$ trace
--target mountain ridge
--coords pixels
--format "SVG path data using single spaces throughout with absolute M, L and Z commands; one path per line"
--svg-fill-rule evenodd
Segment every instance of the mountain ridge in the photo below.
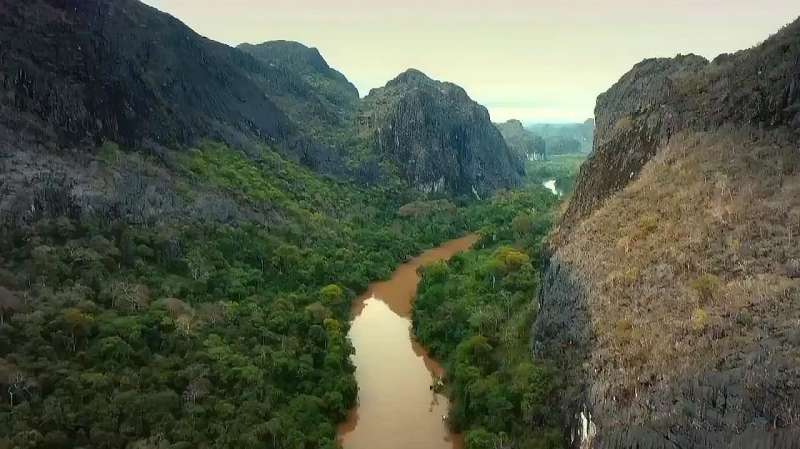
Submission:
M 738 123 L 768 129 L 783 126 L 796 130 L 800 127 L 800 61 L 792 58 L 797 50 L 796 36 L 800 34 L 800 20 L 795 20 L 758 46 L 732 54 L 723 54 L 711 61 L 697 55 L 679 55 L 675 58 L 652 58 L 640 62 L 605 93 L 599 96 L 595 113 L 597 120 L 594 147 L 600 156 L 590 160 L 577 190 L 576 200 L 571 202 L 565 221 L 570 222 L 584 217 L 609 194 L 618 189 L 634 176 L 663 140 L 683 129 L 702 130 L 721 126 L 727 123 Z M 618 153 L 600 151 L 603 146 L 621 145 L 649 148 L 646 152 L 633 153 L 635 159 L 606 160 L 606 156 Z M 612 184 L 596 183 L 598 179 L 614 180 Z
M 358 91 L 353 84 L 349 82 L 345 76 L 329 66 L 327 62 L 316 48 L 311 48 L 297 42 L 281 40 L 265 42 L 260 44 L 240 44 L 236 48 L 252 56 L 267 66 L 284 70 L 294 77 L 308 83 L 309 87 L 303 90 L 317 95 L 324 114 L 330 109 L 335 117 L 329 119 L 333 125 L 342 125 L 349 120 L 356 109 L 360 100 Z M 319 114 L 319 110 L 301 110 L 297 113 L 296 120 L 309 120 L 315 113 Z M 292 110 L 292 102 L 299 103 L 297 97 L 289 97 L 288 102 L 284 103 L 287 110 Z
M 17 148 L 25 142 L 17 136 L 23 132 L 31 142 L 62 147 L 95 147 L 107 140 L 121 144 L 123 149 L 139 149 L 161 155 L 168 149 L 185 149 L 208 139 L 222 142 L 255 156 L 265 146 L 318 172 L 361 182 L 383 182 L 395 174 L 379 167 L 387 164 L 374 139 L 358 140 L 355 113 L 364 108 L 356 89 L 341 73 L 331 68 L 317 50 L 289 41 L 240 46 L 239 50 L 200 36 L 178 20 L 136 0 L 64 0 L 34 0 L 28 3 L 13 3 L 0 10 L 0 33 L 5 43 L 0 50 L 0 76 L 3 140 Z M 509 184 L 502 170 L 477 180 L 474 176 L 464 182 L 486 192 Z M 475 140 L 461 150 L 480 153 L 485 164 L 493 165 L 491 149 L 478 147 L 496 143 L 492 141 Z M 464 102 L 471 101 L 463 90 L 451 84 L 446 87 Z M 451 173 L 473 175 L 472 171 L 450 166 Z M 407 161 L 395 159 L 393 163 L 403 168 Z M 480 119 L 467 125 L 485 126 Z M 456 103 L 450 102 L 440 108 L 453 107 Z M 440 96 L 437 101 L 456 97 Z

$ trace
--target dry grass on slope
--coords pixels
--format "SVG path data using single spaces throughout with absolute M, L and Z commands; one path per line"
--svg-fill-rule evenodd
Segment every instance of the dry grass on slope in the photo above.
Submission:
M 586 219 L 559 245 L 558 258 L 576 267 L 587 285 L 592 329 L 595 339 L 589 368 L 596 373 L 604 371 L 613 382 L 602 395 L 623 401 L 646 390 L 668 385 L 669 381 L 705 371 L 745 365 L 748 349 L 769 339 L 777 342 L 776 351 L 800 364 L 800 342 L 795 342 L 800 321 L 800 148 L 787 137 L 763 136 L 728 129 L 706 134 L 688 134 L 677 136 L 646 165 L 640 176 Z

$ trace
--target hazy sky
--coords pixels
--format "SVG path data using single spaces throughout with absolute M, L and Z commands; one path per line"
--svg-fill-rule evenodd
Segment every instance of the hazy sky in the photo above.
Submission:
M 463 86 L 472 97 L 488 107 L 494 121 L 516 118 L 526 121 L 579 121 L 592 116 L 596 96 L 610 87 L 618 78 L 643 58 L 693 52 L 709 58 L 755 45 L 800 15 L 799 0 L 588 0 L 438 0 L 144 0 L 149 4 L 175 16 L 201 34 L 231 45 L 281 39 L 293 40 L 318 48 L 329 64 L 345 74 L 358 88 L 362 96 L 410 67 L 417 68 L 437 79 L 451 81 Z

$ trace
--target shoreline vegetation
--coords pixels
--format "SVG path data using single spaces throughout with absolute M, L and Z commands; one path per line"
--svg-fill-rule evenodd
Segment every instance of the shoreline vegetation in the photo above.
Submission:
M 578 158 L 555 157 L 546 169 L 531 172 L 523 189 L 494 197 L 491 217 L 478 232 L 481 238 L 472 248 L 455 256 L 446 262 L 437 262 L 422 268 L 412 321 L 415 336 L 445 368 L 444 389 L 452 402 L 448 422 L 454 431 L 463 433 L 466 449 L 486 449 L 508 447 L 553 449 L 565 447 L 557 405 L 561 391 L 560 374 L 553 363 L 546 360 L 531 361 L 530 329 L 537 312 L 535 298 L 539 283 L 541 244 L 551 228 L 559 198 L 541 186 L 540 177 L 562 179 L 562 186 L 569 191 L 579 168 Z

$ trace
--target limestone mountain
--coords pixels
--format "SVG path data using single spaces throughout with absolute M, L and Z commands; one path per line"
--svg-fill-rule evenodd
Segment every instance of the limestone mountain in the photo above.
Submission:
M 509 120 L 503 123 L 496 123 L 495 125 L 500 131 L 509 147 L 523 160 L 543 160 L 546 156 L 546 144 L 543 138 L 525 129 L 522 123 L 518 120 Z
M 224 141 L 239 147 L 266 144 L 280 148 L 286 156 L 332 170 L 339 165 L 329 150 L 304 137 L 300 129 L 269 95 L 271 86 L 275 86 L 273 71 L 250 55 L 200 36 L 176 19 L 134 0 L 109 1 L 99 0 L 54 2 L 42 0 L 27 2 L 9 2 L 0 9 L 0 34 L 4 43 L 1 49 L 2 126 L 15 132 L 21 129 L 37 141 L 56 142 L 60 145 L 94 144 L 107 139 L 132 147 L 179 147 L 206 138 Z
M 379 92 L 362 102 L 355 87 L 339 72 L 331 68 L 317 50 L 295 42 L 279 41 L 233 48 L 200 36 L 178 20 L 136 0 L 111 0 L 64 1 L 34 0 L 30 2 L 12 2 L 0 8 L 0 60 L 0 141 L 18 150 L 43 144 L 59 148 L 89 148 L 111 140 L 126 148 L 141 149 L 158 154 L 190 147 L 205 139 L 219 141 L 254 154 L 266 146 L 317 171 L 360 181 L 382 182 L 399 170 L 405 179 L 428 191 L 445 181 L 449 192 L 488 191 L 515 184 L 520 175 L 498 133 L 490 126 L 486 109 L 471 101 L 461 89 L 449 84 L 441 92 L 432 81 L 423 89 L 397 80 L 387 89 L 406 105 L 422 100 L 425 107 L 412 114 L 375 106 Z M 356 113 L 376 114 L 401 133 L 413 130 L 427 133 L 421 140 L 398 134 L 396 142 L 404 149 L 389 150 L 387 132 L 366 139 L 357 136 Z M 409 150 L 421 158 L 408 158 Z M 418 118 L 428 121 L 420 128 Z
M 800 245 L 796 245 L 800 219 L 800 19 L 756 47 L 710 61 L 696 55 L 642 61 L 597 99 L 594 153 L 581 170 L 574 194 L 550 242 L 550 257 L 539 299 L 540 313 L 534 327 L 536 353 L 561 359 L 572 392 L 562 405 L 564 418 L 575 448 L 797 448 L 800 369 L 800 335 L 795 324 L 800 317 Z
M 454 84 L 432 80 L 421 72 L 413 69 L 403 73 L 380 88 L 372 90 L 362 102 L 357 118 L 358 133 L 363 139 L 376 147 L 378 154 L 397 168 L 402 179 L 424 191 L 482 195 L 489 191 L 518 185 L 525 168 L 508 147 L 499 131 L 493 126 L 486 108 L 473 101 L 462 88 Z
M 271 97 L 298 122 L 318 120 L 329 125 L 341 125 L 351 118 L 358 106 L 359 96 L 357 89 L 344 75 L 329 66 L 316 48 L 310 48 L 296 42 L 288 41 L 272 41 L 256 45 L 248 44 L 240 44 L 237 48 L 253 56 L 266 65 L 268 70 L 274 73 L 274 87 L 271 91 Z

